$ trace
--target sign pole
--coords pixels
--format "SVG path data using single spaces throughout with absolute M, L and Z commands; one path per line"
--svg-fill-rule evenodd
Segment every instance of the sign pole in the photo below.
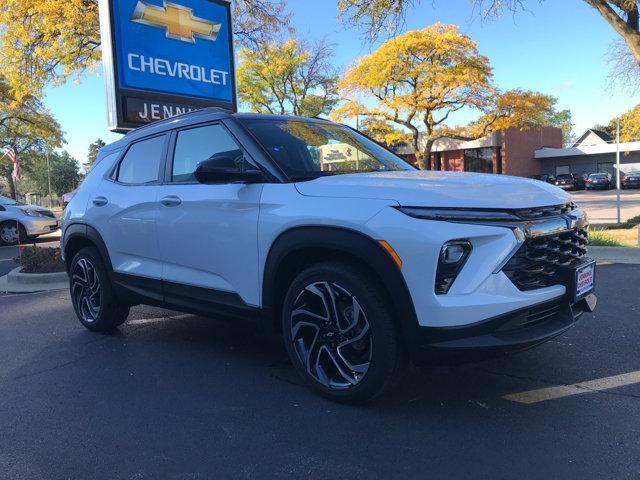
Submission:
M 617 203 L 617 223 L 620 224 L 621 222 L 621 199 L 620 192 L 621 186 L 620 163 L 620 122 L 618 117 L 616 123 L 617 127 L 616 128 L 616 181 Z

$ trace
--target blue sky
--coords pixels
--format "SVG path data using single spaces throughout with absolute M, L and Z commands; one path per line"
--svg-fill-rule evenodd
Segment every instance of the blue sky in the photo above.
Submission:
M 481 21 L 472 13 L 470 0 L 422 0 L 422 4 L 410 13 L 405 29 L 418 29 L 436 22 L 456 24 L 477 42 L 480 52 L 489 58 L 494 71 L 495 83 L 502 89 L 520 88 L 540 91 L 558 97 L 560 109 L 570 108 L 577 133 L 597 123 L 604 123 L 640 103 L 640 95 L 609 89 L 607 80 L 608 70 L 605 60 L 607 49 L 618 37 L 609 25 L 590 7 L 581 0 L 528 0 L 529 11 L 513 16 L 509 14 L 491 22 Z M 84 161 L 88 145 L 98 137 L 110 143 L 121 136 L 107 131 L 105 97 L 103 79 L 98 73 L 86 75 L 79 84 L 70 83 L 47 90 L 46 104 L 61 123 L 67 139 L 66 149 L 79 161 Z M 335 45 L 336 65 L 344 69 L 356 58 L 369 53 L 369 46 L 363 45 L 359 31 L 337 22 L 335 0 L 289 0 L 290 9 L 294 12 L 293 23 L 301 37 L 312 39 L 326 39 Z

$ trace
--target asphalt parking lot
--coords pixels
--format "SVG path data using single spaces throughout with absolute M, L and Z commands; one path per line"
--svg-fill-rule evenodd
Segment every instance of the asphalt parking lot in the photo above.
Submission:
M 88 333 L 76 321 L 66 291 L 0 297 L 0 477 L 10 479 L 83 479 L 388 478 L 593 478 L 640 479 L 640 346 L 638 285 L 640 281 L 640 266 L 602 265 L 598 272 L 599 308 L 562 337 L 532 351 L 479 364 L 427 369 L 412 368 L 395 393 L 370 406 L 356 407 L 335 404 L 318 397 L 301 385 L 278 339 L 258 332 L 252 325 L 240 325 L 146 307 L 136 307 L 128 323 L 116 334 L 105 335 Z M 610 380 L 561 389 L 550 399 L 534 391 L 615 376 Z M 615 386 L 619 374 L 627 374 L 627 386 Z M 513 401 L 503 397 L 528 391 Z
M 576 203 L 577 203 L 587 211 L 590 220 L 592 224 L 603 223 L 613 223 L 617 222 L 617 207 L 616 203 L 617 199 L 616 190 L 601 191 L 599 190 L 591 191 L 582 191 L 570 192 L 573 196 Z M 640 215 L 640 190 L 636 189 L 634 190 L 621 190 L 621 221 L 626 221 L 630 218 Z

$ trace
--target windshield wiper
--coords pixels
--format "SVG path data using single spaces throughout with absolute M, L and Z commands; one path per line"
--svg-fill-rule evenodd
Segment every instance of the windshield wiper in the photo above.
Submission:
M 288 178 L 293 181 L 299 181 L 312 180 L 320 177 L 327 176 L 331 176 L 336 174 L 336 172 L 321 171 L 317 172 L 309 172 L 302 174 L 297 174 L 289 175 Z

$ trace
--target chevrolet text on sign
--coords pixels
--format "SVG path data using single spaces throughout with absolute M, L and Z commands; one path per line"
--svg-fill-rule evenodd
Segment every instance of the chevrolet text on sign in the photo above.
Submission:
M 230 6 L 226 0 L 177 0 L 173 2 L 158 0 L 100 0 L 101 29 L 104 45 L 111 46 L 103 54 L 109 103 L 109 123 L 112 130 L 122 131 L 150 122 L 206 106 L 221 106 L 235 111 L 236 105 Z

